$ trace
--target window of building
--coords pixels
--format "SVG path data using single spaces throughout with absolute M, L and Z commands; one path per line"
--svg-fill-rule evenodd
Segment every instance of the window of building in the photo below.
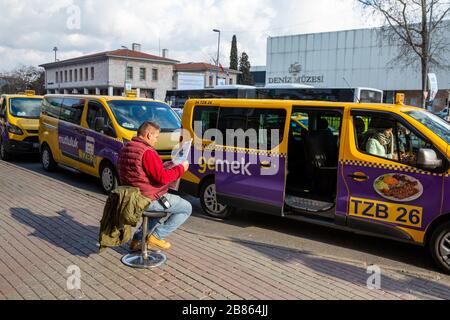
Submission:
M 59 72 L 57 72 L 55 73 L 56 79 L 56 81 L 55 79 L 56 83 L 59 83 Z
M 209 77 L 209 87 L 213 87 L 213 77 L 211 74 Z
M 146 80 L 146 69 L 144 68 L 140 68 L 140 80 Z
M 89 68 L 86 67 L 85 70 L 85 81 L 88 81 L 89 79 Z
M 64 99 L 62 104 L 61 107 L 60 119 L 71 123 L 79 125 L 81 122 L 81 117 L 83 112 L 85 101 L 84 99 Z
M 73 82 L 73 70 L 70 70 L 69 73 L 69 82 Z
M 152 69 L 152 80 L 154 81 L 158 81 L 158 69 Z
M 233 78 L 230 78 L 229 80 L 229 84 L 232 85 L 233 85 Z
M 67 82 L 68 80 L 68 72 L 66 69 L 64 72 L 64 82 Z
M 80 75 L 80 80 L 82 83 L 83 79 L 83 69 L 81 68 L 79 69 Z
M 133 78 L 133 67 L 128 66 L 127 69 L 127 80 L 132 80 Z
M 91 80 L 94 80 L 95 78 L 95 68 L 93 67 L 91 67 Z
M 74 72 L 74 81 L 77 82 L 78 80 L 78 69 L 75 69 Z
M 63 71 L 60 71 L 60 83 L 64 82 L 63 81 Z

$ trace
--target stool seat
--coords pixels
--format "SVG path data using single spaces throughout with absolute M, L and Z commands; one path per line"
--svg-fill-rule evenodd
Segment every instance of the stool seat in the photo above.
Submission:
M 144 269 L 153 268 L 159 267 L 165 263 L 167 259 L 166 255 L 160 252 L 153 252 L 149 253 L 147 246 L 147 241 L 141 241 L 141 253 L 134 253 L 126 255 L 120 260 L 127 266 L 134 268 L 140 268 Z M 142 213 L 143 223 L 143 236 L 144 240 L 147 234 L 151 234 L 152 234 L 156 227 L 156 224 L 151 231 L 148 233 L 147 226 L 149 219 L 160 219 L 164 218 L 168 215 L 166 212 L 158 211 L 147 210 Z
M 164 218 L 168 215 L 167 214 L 166 212 L 159 211 L 155 211 L 148 210 L 144 211 L 142 215 L 145 217 L 152 219 L 153 218 Z

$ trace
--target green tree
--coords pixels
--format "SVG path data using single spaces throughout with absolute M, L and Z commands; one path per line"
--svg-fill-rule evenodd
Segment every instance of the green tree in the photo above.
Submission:
M 254 81 L 253 77 L 250 72 L 251 66 L 248 55 L 244 52 L 243 52 L 241 56 L 239 66 L 239 70 L 241 73 L 239 77 L 238 83 L 244 85 L 253 85 Z
M 238 55 L 237 44 L 237 40 L 236 35 L 233 35 L 232 42 L 230 57 L 230 69 L 234 70 L 238 70 Z

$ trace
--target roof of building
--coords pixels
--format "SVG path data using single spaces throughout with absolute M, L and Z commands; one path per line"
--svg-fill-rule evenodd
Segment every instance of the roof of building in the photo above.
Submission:
M 117 49 L 119 50 L 108 51 L 87 55 L 65 60 L 39 65 L 44 68 L 49 67 L 63 65 L 100 59 L 110 57 L 115 57 L 132 59 L 145 60 L 156 62 L 160 62 L 174 64 L 178 63 L 179 61 L 167 58 L 149 54 L 139 51 L 135 51 L 127 49 Z
M 183 72 L 204 71 L 222 71 L 222 68 L 216 66 L 208 63 L 198 62 L 188 62 L 190 63 L 186 63 L 176 64 L 174 68 L 176 70 L 174 71 Z M 223 72 L 225 72 L 239 74 L 242 72 L 235 70 L 227 68 L 223 68 Z

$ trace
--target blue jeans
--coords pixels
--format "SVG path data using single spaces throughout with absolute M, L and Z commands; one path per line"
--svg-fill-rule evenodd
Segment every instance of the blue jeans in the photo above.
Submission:
M 192 212 L 192 205 L 187 201 L 176 195 L 171 194 L 167 193 L 164 197 L 170 202 L 171 206 L 169 209 L 165 209 L 158 201 L 153 201 L 148 208 L 148 210 L 159 211 L 163 211 L 168 213 L 168 218 L 162 223 L 158 226 L 152 234 L 161 240 L 165 240 L 169 235 L 177 229 L 188 219 Z M 160 219 L 148 219 L 148 231 L 149 232 L 159 223 Z M 141 241 L 142 237 L 143 231 L 141 226 L 134 235 L 133 240 Z

